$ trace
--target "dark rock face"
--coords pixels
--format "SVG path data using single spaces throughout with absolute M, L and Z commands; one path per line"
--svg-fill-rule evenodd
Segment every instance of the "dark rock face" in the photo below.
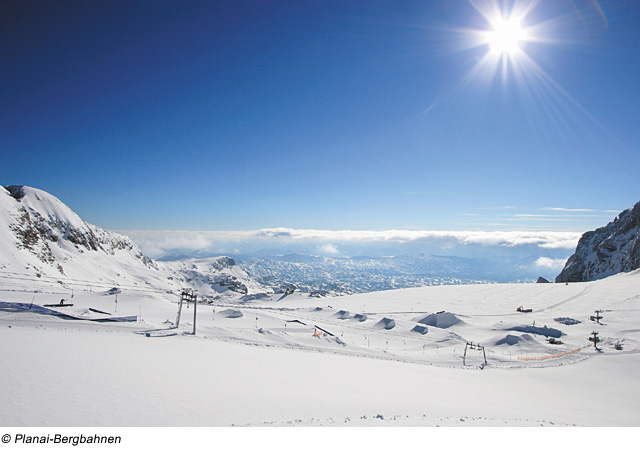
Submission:
M 549 281 L 543 277 L 540 277 L 537 279 L 537 283 L 549 283 Z
M 52 242 L 57 242 L 57 236 L 49 232 L 49 230 L 43 230 L 40 222 L 34 222 L 28 211 L 23 207 L 19 208 L 18 224 L 8 226 L 14 233 L 18 239 L 18 247 L 26 249 L 38 257 L 42 261 L 49 264 L 55 263 L 55 258 L 52 252 L 47 239 Z
M 229 290 L 243 294 L 248 294 L 248 287 L 235 277 L 235 276 L 222 273 L 217 277 L 214 282 L 220 286 L 228 288 Z
M 568 260 L 563 270 L 556 278 L 555 282 L 579 282 L 596 280 L 622 272 L 629 272 L 640 268 L 640 201 L 633 208 L 623 211 L 615 220 L 604 227 L 585 233 L 579 241 L 575 252 Z
M 212 266 L 217 270 L 222 270 L 225 268 L 230 268 L 237 265 L 234 259 L 224 256 L 226 257 L 219 257 L 216 261 L 211 263 Z
M 24 197 L 23 186 L 17 185 L 13 185 L 11 186 L 6 186 L 5 188 L 13 198 L 19 201 L 20 200 Z

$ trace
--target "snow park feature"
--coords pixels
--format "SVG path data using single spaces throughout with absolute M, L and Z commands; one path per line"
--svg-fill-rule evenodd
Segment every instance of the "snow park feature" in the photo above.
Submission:
M 35 314 L 48 315 L 70 320 L 83 320 L 101 322 L 135 322 L 138 320 L 138 316 L 118 317 L 96 317 L 92 318 L 88 317 L 78 317 L 68 314 L 47 308 L 48 305 L 41 306 L 27 303 L 16 303 L 0 302 L 0 311 L 7 312 L 26 312 Z M 75 306 L 73 305 L 64 305 L 67 306 Z
M 428 332 L 428 328 L 425 326 L 419 325 L 417 325 L 410 330 L 422 334 L 427 334 Z
M 419 323 L 439 328 L 448 328 L 460 324 L 465 323 L 460 319 L 456 315 L 445 311 L 441 311 L 436 313 L 428 315 L 417 320 Z
M 396 325 L 395 320 L 391 318 L 387 317 L 383 317 L 379 322 L 374 325 L 374 328 L 380 329 L 389 330 L 393 329 Z

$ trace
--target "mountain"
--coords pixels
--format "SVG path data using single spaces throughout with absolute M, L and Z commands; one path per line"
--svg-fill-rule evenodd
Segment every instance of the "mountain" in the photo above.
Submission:
M 122 286 L 140 290 L 179 290 L 186 287 L 198 289 L 199 295 L 218 295 L 226 293 L 240 295 L 264 292 L 264 288 L 252 280 L 231 258 L 221 257 L 188 262 L 166 263 L 157 262 L 144 255 L 130 238 L 87 223 L 57 198 L 45 191 L 25 186 L 9 186 L 0 188 L 0 276 L 24 283 L 31 280 L 54 282 L 73 288 L 94 288 L 98 289 Z
M 523 281 L 521 264 L 514 263 L 510 267 L 484 259 L 418 254 L 409 254 L 390 257 L 370 257 L 366 256 L 340 257 L 317 256 L 302 254 L 290 254 L 264 257 L 236 256 L 236 261 L 256 280 L 264 284 L 280 288 L 292 284 L 300 290 L 328 295 L 358 293 L 433 285 L 440 285 Z
M 555 282 L 578 282 L 591 281 L 604 278 L 617 273 L 628 272 L 640 268 L 640 201 L 635 206 L 622 212 L 616 219 L 605 226 L 586 233 L 580 238 L 575 252 L 568 260 L 563 270 L 556 278 Z
M 251 278 L 245 270 L 237 264 L 235 260 L 227 256 L 214 257 L 164 262 L 157 262 L 159 266 L 172 273 L 182 285 L 187 285 L 201 293 L 208 292 L 208 295 L 213 296 L 229 291 L 239 294 L 248 295 L 263 293 L 273 291 Z
M 124 275 L 125 269 L 158 269 L 153 260 L 144 256 L 133 242 L 127 237 L 101 229 L 85 222 L 67 206 L 55 197 L 41 190 L 24 186 L 9 186 L 0 190 L 0 203 L 3 226 L 2 235 L 3 244 L 1 248 L 3 266 L 11 267 L 13 271 L 45 275 L 87 279 L 114 280 Z M 121 267 L 123 273 L 116 272 L 116 267 Z

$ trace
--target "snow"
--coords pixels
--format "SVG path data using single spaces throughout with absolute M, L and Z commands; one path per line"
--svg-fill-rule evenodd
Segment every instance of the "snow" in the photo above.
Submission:
M 89 313 L 89 308 L 119 316 L 139 316 L 135 323 L 105 323 L 67 320 L 25 311 L 0 311 L 1 388 L 0 423 L 6 426 L 431 426 L 544 426 L 640 426 L 640 390 L 636 388 L 640 357 L 640 296 L 638 289 L 640 270 L 589 283 L 445 286 L 418 288 L 319 299 L 295 292 L 278 302 L 279 293 L 247 302 L 198 304 L 197 335 L 192 336 L 193 307 L 183 306 L 179 330 L 174 328 L 179 296 L 158 290 L 141 291 L 121 286 L 117 298 L 96 289 L 75 291 L 73 305 L 63 312 L 78 316 Z M 34 292 L 4 283 L 0 292 L 0 301 L 53 305 L 69 293 L 58 284 L 42 282 Z M 444 329 L 428 325 L 426 335 L 412 331 L 420 318 L 445 310 L 465 321 Z M 552 345 L 533 330 L 546 326 L 561 329 L 563 345 Z M 489 365 L 484 366 L 481 352 L 468 349 L 464 365 L 462 357 L 467 341 L 484 345 Z M 600 352 L 587 339 L 593 330 L 601 332 Z M 367 315 L 367 321 L 341 318 L 339 311 Z M 553 321 L 560 316 L 582 320 L 580 324 L 566 325 Z M 587 319 L 597 309 L 603 309 L 601 325 Z M 515 310 L 524 303 L 534 311 L 524 315 Z M 391 330 L 376 326 L 387 319 L 396 324 Z M 317 326 L 334 334 L 313 336 Z M 615 342 L 622 342 L 623 350 L 614 350 Z
M 57 198 L 46 192 L 36 188 L 25 186 L 12 186 L 8 188 L 14 195 L 19 197 L 20 203 L 31 211 L 39 214 L 46 219 L 50 219 L 56 222 L 66 224 L 66 227 L 81 229 L 87 229 L 87 224 L 65 204 Z
M 430 314 L 425 317 L 419 319 L 418 322 L 427 325 L 434 326 L 440 328 L 448 328 L 452 326 L 463 322 L 457 317 L 453 314 L 448 312 L 443 311 L 434 314 Z

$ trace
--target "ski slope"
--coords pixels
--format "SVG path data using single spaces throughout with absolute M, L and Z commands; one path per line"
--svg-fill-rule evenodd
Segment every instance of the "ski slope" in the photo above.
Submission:
M 0 422 L 5 426 L 565 426 L 640 426 L 640 390 L 636 381 L 640 363 L 640 270 L 593 282 L 570 284 L 506 284 L 427 287 L 316 299 L 299 293 L 260 295 L 248 302 L 197 304 L 196 336 L 193 332 L 193 305 L 183 305 L 179 328 L 175 328 L 179 297 L 165 292 L 120 289 L 118 295 L 104 291 L 69 291 L 53 284 L 29 291 L 7 281 L 0 291 L 0 302 L 35 304 L 73 303 L 63 313 L 81 318 L 138 316 L 138 322 L 117 323 L 77 320 L 0 308 L 1 399 Z M 587 338 L 598 331 L 598 350 Z M 588 319 L 599 309 L 600 324 Z M 554 335 L 562 344 L 548 343 Z M 516 312 L 521 305 L 531 313 Z

